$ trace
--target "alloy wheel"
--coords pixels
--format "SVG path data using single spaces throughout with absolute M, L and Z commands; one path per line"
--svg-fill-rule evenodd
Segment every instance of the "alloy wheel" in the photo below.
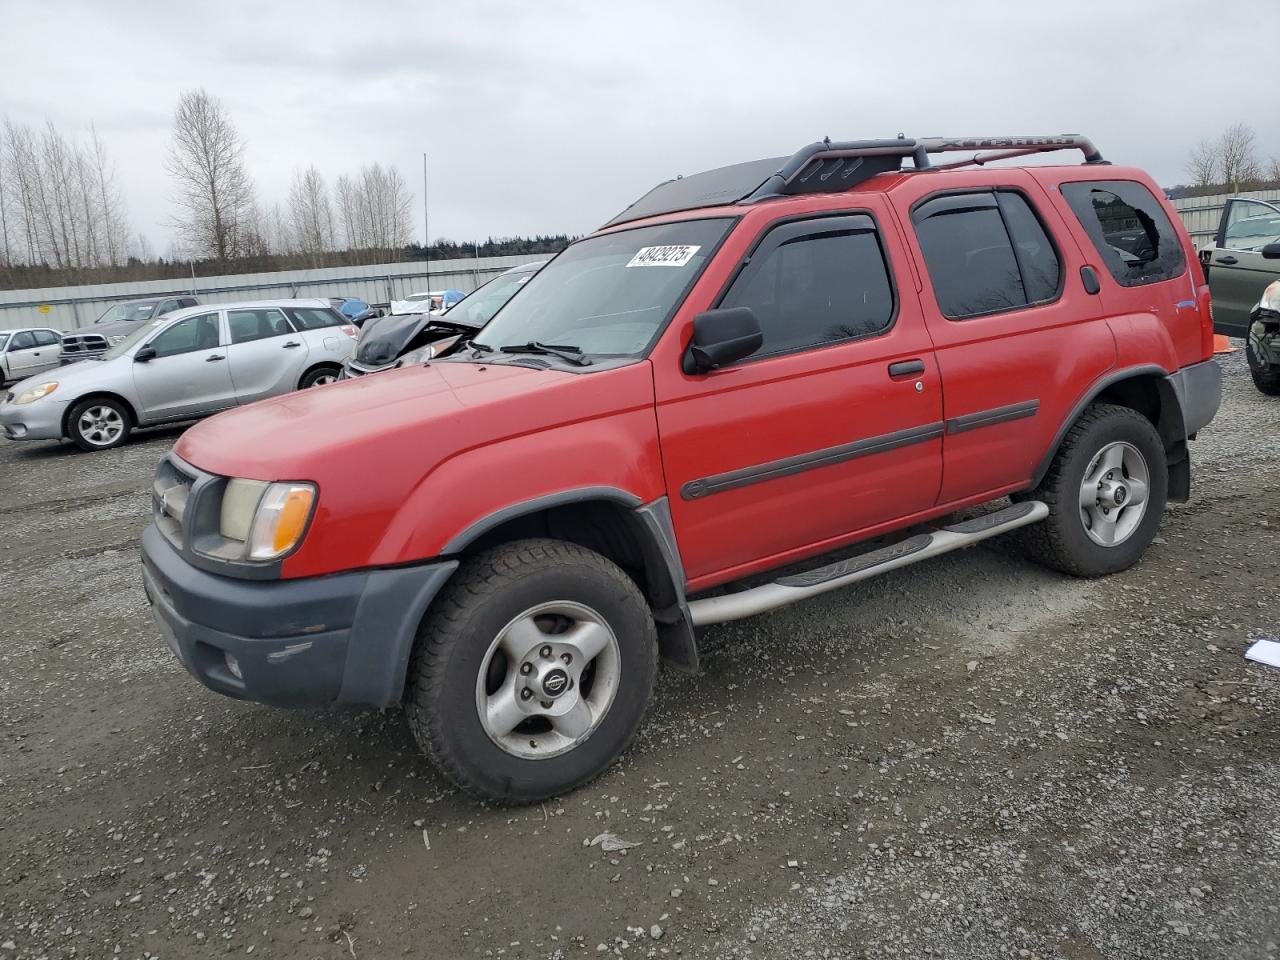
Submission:
M 117 410 L 112 407 L 104 405 L 96 405 L 88 408 L 80 415 L 77 426 L 80 435 L 89 443 L 96 446 L 107 446 L 117 441 L 125 429 L 124 419 Z
M 1138 527 L 1146 513 L 1150 476 L 1146 460 L 1136 446 L 1123 440 L 1105 445 L 1088 465 L 1080 490 L 1080 516 L 1087 533 L 1094 542 L 1106 547 L 1116 546 L 1128 539 Z

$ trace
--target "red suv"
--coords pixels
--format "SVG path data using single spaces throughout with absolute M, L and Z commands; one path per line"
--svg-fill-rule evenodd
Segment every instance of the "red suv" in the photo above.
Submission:
M 1154 539 L 1166 501 L 1189 498 L 1189 440 L 1216 414 L 1221 394 L 1206 287 L 1192 245 L 1162 193 L 1141 170 L 1108 165 L 1085 137 L 816 142 L 789 158 L 749 162 L 664 183 L 549 263 L 476 336 L 431 362 L 227 411 L 189 430 L 157 470 L 153 521 L 142 540 L 146 588 L 171 647 L 189 671 L 214 691 L 271 704 L 403 705 L 422 750 L 457 784 L 482 797 L 523 803 L 563 792 L 601 772 L 632 740 L 651 695 L 660 658 L 676 670 L 697 670 L 694 627 L 756 614 L 1019 527 L 1032 555 L 1066 574 L 1095 577 L 1131 567 Z M 985 168 L 985 161 L 1053 150 L 1081 150 L 1084 164 Z M 974 154 L 938 165 L 935 154 Z

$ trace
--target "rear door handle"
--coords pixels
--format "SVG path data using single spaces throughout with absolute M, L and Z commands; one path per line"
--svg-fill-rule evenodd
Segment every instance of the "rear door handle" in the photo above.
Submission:
M 888 368 L 888 372 L 890 376 L 895 378 L 912 376 L 922 374 L 926 371 L 925 363 L 920 359 L 911 359 L 890 364 Z
M 1234 265 L 1238 263 L 1238 259 L 1236 257 L 1228 255 L 1220 258 L 1216 261 L 1217 264 L 1226 265 Z
M 224 355 L 212 355 L 207 357 L 206 358 L 206 362 L 214 362 L 219 361 L 224 359 Z
M 282 348 L 286 349 L 299 347 L 302 343 L 295 341 L 290 341 L 285 343 L 284 343 Z

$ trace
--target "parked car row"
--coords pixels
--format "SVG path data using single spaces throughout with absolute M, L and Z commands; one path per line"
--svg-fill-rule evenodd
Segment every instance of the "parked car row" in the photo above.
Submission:
M 92 358 L 22 379 L 0 401 L 0 427 L 10 440 L 70 439 L 84 450 L 104 450 L 126 442 L 132 429 L 195 418 L 245 403 L 335 381 L 354 347 L 356 328 L 325 299 L 268 301 L 187 307 L 141 322 L 129 321 L 129 333 Z

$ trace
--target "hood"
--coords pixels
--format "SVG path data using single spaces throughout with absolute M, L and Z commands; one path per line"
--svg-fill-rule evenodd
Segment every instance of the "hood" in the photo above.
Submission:
M 51 402 L 67 402 L 96 389 L 120 390 L 119 378 L 128 372 L 121 367 L 134 361 L 129 357 L 122 357 L 110 361 L 87 359 L 60 366 L 30 377 L 10 386 L 0 393 L 0 398 L 9 393 L 17 395 L 29 387 L 53 381 L 58 382 L 59 388 L 47 398 Z
M 390 315 L 367 321 L 361 330 L 355 350 L 355 358 L 359 363 L 369 366 L 382 366 L 394 360 L 420 332 L 432 323 L 437 318 L 424 313 Z
M 139 325 L 146 325 L 150 320 L 120 320 L 111 322 L 91 324 L 76 328 L 70 332 L 74 334 L 88 334 L 92 333 L 107 337 L 119 335 L 127 335 L 138 329 Z
M 440 362 L 404 368 L 296 392 L 226 411 L 192 427 L 178 440 L 177 454 L 202 469 L 221 475 L 267 480 L 290 479 L 324 479 L 336 459 L 362 463 L 367 471 L 376 472 L 383 465 L 426 456 L 429 460 L 515 432 L 521 432 L 581 416 L 581 406 L 566 397 L 589 378 L 561 371 L 512 365 Z

